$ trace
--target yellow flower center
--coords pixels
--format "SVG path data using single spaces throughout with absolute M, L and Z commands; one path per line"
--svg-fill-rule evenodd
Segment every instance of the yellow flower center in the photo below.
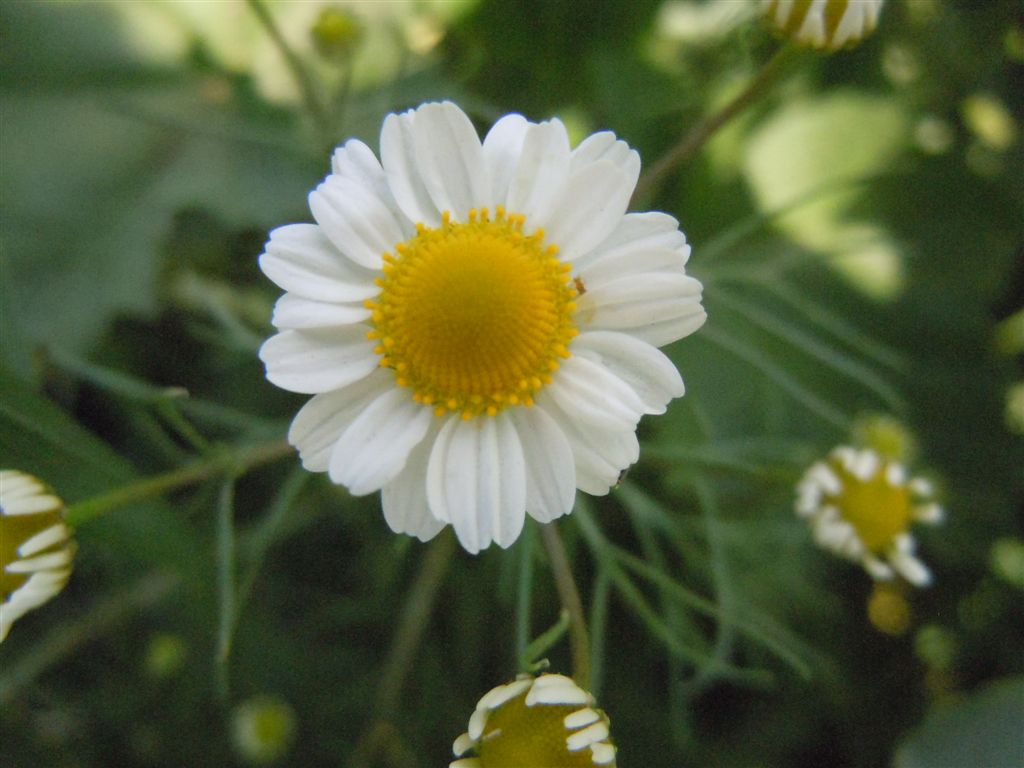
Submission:
M 882 462 L 874 475 L 867 482 L 850 473 L 839 461 L 830 461 L 831 468 L 841 480 L 842 488 L 838 495 L 825 494 L 825 501 L 839 509 L 843 518 L 852 525 L 866 548 L 876 553 L 884 552 L 897 535 L 907 530 L 911 521 L 912 501 L 908 488 L 902 484 L 895 486 L 889 483 L 886 477 L 887 464 Z
M 536 704 L 530 708 L 525 705 L 526 691 L 489 714 L 477 751 L 482 768 L 522 768 L 527 765 L 548 768 L 593 768 L 592 749 L 586 748 L 573 752 L 568 751 L 567 739 L 572 733 L 564 723 L 565 717 L 579 710 L 580 706 Z
M 544 230 L 523 234 L 524 216 L 506 213 L 500 206 L 492 217 L 487 209 L 471 210 L 467 222 L 452 222 L 446 211 L 438 229 L 418 224 L 416 236 L 384 255 L 383 276 L 377 280 L 381 293 L 365 305 L 372 310 L 370 338 L 376 340 L 380 365 L 394 369 L 398 386 L 410 388 L 416 401 L 433 406 L 437 415 L 458 411 L 465 419 L 484 414 L 493 416 L 507 406 L 533 404 L 534 397 L 569 353 L 567 345 L 578 332 L 573 322 L 577 292 L 570 274 L 571 266 L 558 260 L 556 246 L 544 244 Z
M 22 587 L 33 574 L 26 572 L 9 572 L 6 567 L 22 558 L 18 555 L 18 549 L 29 539 L 51 527 L 62 523 L 60 507 L 28 514 L 4 515 L 0 510 L 0 602 L 5 602 L 11 594 Z M 63 538 L 31 554 L 32 558 L 53 553 L 67 546 L 67 540 Z

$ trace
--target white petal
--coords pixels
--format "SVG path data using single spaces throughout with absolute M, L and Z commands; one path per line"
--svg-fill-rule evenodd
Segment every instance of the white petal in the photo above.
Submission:
M 597 161 L 608 161 L 625 173 L 629 181 L 631 191 L 635 186 L 639 177 L 641 166 L 640 156 L 636 151 L 631 149 L 627 143 L 621 140 L 617 140 L 615 134 L 610 131 L 602 131 L 589 136 L 572 152 L 570 168 L 571 173 Z
M 526 215 L 529 232 L 545 225 L 554 208 L 554 202 L 560 198 L 568 179 L 570 156 L 569 140 L 563 124 L 556 119 L 538 124 L 529 124 L 523 139 L 521 152 L 511 178 L 505 205 L 510 212 Z
M 594 428 L 566 414 L 543 390 L 538 397 L 536 407 L 540 407 L 554 419 L 566 436 L 572 449 L 576 473 L 576 484 L 578 488 L 593 495 L 603 495 L 617 482 L 622 471 L 635 462 L 639 456 L 639 444 L 635 431 L 611 431 Z
M 650 273 L 640 276 L 626 277 L 586 291 L 578 300 L 577 320 L 589 330 L 620 330 L 657 346 L 662 346 L 695 331 L 705 322 L 706 314 L 701 304 L 702 284 L 692 277 L 670 273 Z
M 516 427 L 522 446 L 526 471 L 526 511 L 539 522 L 546 523 L 570 512 L 574 503 L 576 484 L 573 457 L 570 445 L 564 433 L 547 413 L 538 407 L 528 408 L 515 408 L 510 414 Z
M 0 505 L 5 506 L 12 503 L 16 500 L 40 494 L 46 494 L 46 488 L 35 478 L 15 470 L 0 470 Z
M 495 123 L 487 134 L 482 144 L 484 160 L 491 183 L 491 194 L 486 204 L 492 208 L 498 204 L 505 205 L 513 174 L 517 165 L 529 124 L 525 118 L 518 114 L 511 114 L 503 117 Z
M 17 549 L 17 557 L 30 557 L 56 544 L 66 541 L 70 535 L 69 529 L 62 523 L 56 523 L 25 540 Z
M 573 341 L 573 354 L 588 358 L 600 363 L 628 385 L 640 397 L 647 414 L 664 414 L 668 401 L 684 395 L 684 385 L 678 370 L 664 354 L 649 344 L 621 333 L 602 331 L 593 331 L 582 334 Z
M 644 411 L 644 404 L 632 389 L 600 363 L 580 356 L 574 355 L 561 363 L 552 383 L 544 390 L 565 412 L 575 419 L 602 429 L 613 431 L 634 429 Z
M 426 481 L 428 461 L 440 424 L 432 424 L 423 440 L 410 452 L 405 466 L 395 479 L 382 488 L 381 502 L 385 519 L 392 531 L 413 536 L 424 542 L 433 538 L 445 525 L 430 512 L 426 494 Z
M 407 218 L 413 222 L 435 227 L 441 223 L 440 212 L 434 204 L 421 176 L 417 162 L 414 125 L 416 112 L 410 110 L 399 115 L 392 114 L 385 119 L 382 129 L 380 144 L 381 160 L 388 184 L 396 203 Z
M 62 499 L 47 493 L 41 484 L 34 493 L 39 494 L 11 499 L 7 493 L 1 503 L 3 516 L 28 515 L 59 510 L 63 505 Z
M 560 674 L 546 674 L 537 678 L 525 699 L 526 707 L 532 707 L 538 705 L 589 705 L 593 703 L 593 699 L 589 693 L 576 685 L 572 679 Z
M 387 183 L 386 177 L 378 159 L 366 144 L 356 139 L 351 139 L 342 147 L 337 148 L 332 157 L 332 169 L 334 174 L 353 181 L 367 187 L 381 200 L 388 204 L 393 203 L 393 197 Z
M 410 452 L 423 440 L 432 418 L 432 412 L 429 408 L 413 401 L 410 390 L 395 388 L 381 395 L 356 417 L 339 438 L 331 454 L 328 470 L 332 481 L 345 485 L 352 495 L 359 496 L 374 492 L 393 480 L 405 465 Z
M 294 224 L 274 229 L 259 261 L 260 269 L 277 285 L 287 291 L 314 300 L 344 302 L 361 301 L 376 295 L 380 289 L 372 283 L 377 274 L 355 264 L 340 253 L 316 224 Z
M 600 714 L 595 710 L 587 706 L 586 708 L 578 710 L 564 717 L 563 722 L 566 729 L 575 730 L 591 724 L 601 719 Z
M 271 337 L 260 347 L 259 356 L 266 365 L 268 379 L 277 386 L 294 392 L 314 394 L 340 388 L 365 377 L 378 367 L 378 358 L 373 352 L 373 343 L 366 339 L 366 326 L 357 325 L 325 330 L 286 330 Z
M 458 757 L 466 753 L 475 746 L 475 740 L 470 737 L 469 733 L 463 733 L 453 742 L 453 754 Z M 450 764 L 449 768 L 462 768 L 461 764 L 465 764 L 471 761 L 474 768 L 479 768 L 479 764 L 474 757 L 465 761 L 456 761 Z
M 676 219 L 666 214 L 658 212 L 630 213 L 621 218 L 613 232 L 596 248 L 589 254 L 578 258 L 573 262 L 578 271 L 590 264 L 606 258 L 620 258 L 622 263 L 627 264 L 631 258 L 650 250 L 661 250 L 665 249 L 677 251 L 682 255 L 684 265 L 689 256 L 690 249 Z
M 685 256 L 679 249 L 662 248 L 634 249 L 619 249 L 614 253 L 596 260 L 588 260 L 587 265 L 575 271 L 584 287 L 584 293 L 628 276 L 637 276 L 649 273 L 685 274 Z
M 567 751 L 576 752 L 608 739 L 609 733 L 608 725 L 602 721 L 600 721 L 582 730 L 572 734 L 566 738 Z
M 518 536 L 524 523 L 526 494 L 525 469 L 521 445 L 514 426 L 505 412 L 493 417 L 479 417 L 466 422 L 457 416 L 450 417 L 438 436 L 428 464 L 427 485 L 428 502 L 434 515 L 451 524 L 464 548 L 475 554 L 493 541 L 504 547 L 510 546 Z
M 516 698 L 532 687 L 534 681 L 528 676 L 508 684 L 497 686 L 489 691 L 478 701 L 476 709 L 492 711 L 497 709 L 509 701 Z
M 932 579 L 931 572 L 924 563 L 911 553 L 907 552 L 895 552 L 890 554 L 889 560 L 897 572 L 912 585 L 918 587 L 924 587 L 929 585 Z
M 824 12 L 825 0 L 812 0 L 811 5 L 807 11 L 803 23 L 797 33 L 797 39 L 803 41 L 810 42 L 817 46 L 825 45 L 826 39 L 826 30 Z
M 394 385 L 394 373 L 378 367 L 375 372 L 355 383 L 342 389 L 316 395 L 299 410 L 289 429 L 288 441 L 298 449 L 303 466 L 308 470 L 318 472 L 327 470 L 331 452 L 338 439 L 356 417 L 382 392 Z
M 392 252 L 396 244 L 406 240 L 406 232 L 393 211 L 368 188 L 350 179 L 331 175 L 309 195 L 310 209 L 323 231 L 339 251 L 356 263 L 371 270 L 378 270 L 382 265 L 382 254 Z
M 479 208 L 489 200 L 491 187 L 483 157 L 482 147 L 474 126 L 464 112 L 451 102 L 424 104 L 416 111 L 413 128 L 416 159 L 423 183 L 437 210 L 450 212 L 455 219 L 465 221 L 470 208 Z
M 862 36 L 865 29 L 865 3 L 851 3 L 847 7 L 829 42 L 832 48 L 840 48 L 851 40 L 857 40 Z
M 560 250 L 560 258 L 570 262 L 578 256 L 586 254 L 610 235 L 626 212 L 633 189 L 627 173 L 610 162 L 601 160 L 572 173 L 558 205 L 545 223 L 546 241 L 556 244 Z
M 275 303 L 272 322 L 278 329 L 327 328 L 363 322 L 370 317 L 371 312 L 360 304 L 343 304 L 314 301 L 287 292 Z
M 62 568 L 70 563 L 74 557 L 74 551 L 71 547 L 29 558 L 14 560 L 6 565 L 4 571 L 8 573 L 25 573 Z
M 785 26 L 794 7 L 796 0 L 778 0 L 775 13 L 774 19 L 776 26 L 781 27 Z M 766 8 L 770 6 L 773 0 L 762 0 L 762 5 Z
M 592 760 L 594 764 L 600 766 L 613 764 L 616 754 L 616 749 L 611 743 L 599 743 L 591 746 Z

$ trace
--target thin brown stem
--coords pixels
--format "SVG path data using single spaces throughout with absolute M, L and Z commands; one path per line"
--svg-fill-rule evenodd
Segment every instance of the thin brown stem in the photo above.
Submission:
M 641 200 L 654 191 L 671 172 L 692 158 L 718 130 L 767 91 L 768 86 L 779 73 L 792 54 L 793 48 L 786 46 L 779 49 L 751 81 L 746 88 L 718 111 L 702 119 L 672 147 L 649 167 L 640 178 L 633 195 L 633 201 Z
M 542 538 L 551 567 L 560 601 L 570 617 L 569 634 L 573 668 L 573 678 L 583 689 L 588 689 L 590 670 L 590 646 L 586 618 L 580 596 L 563 543 L 554 522 L 540 526 Z

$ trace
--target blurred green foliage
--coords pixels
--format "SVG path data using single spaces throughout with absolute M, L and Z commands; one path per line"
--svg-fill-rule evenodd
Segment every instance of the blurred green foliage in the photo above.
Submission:
M 1024 452 L 1005 398 L 1024 373 L 1020 351 L 995 342 L 1024 300 L 1024 20 L 1018 0 L 888 2 L 877 34 L 851 53 L 800 56 L 779 84 L 710 143 L 641 206 L 675 214 L 693 244 L 692 272 L 704 281 L 708 326 L 668 349 L 689 390 L 663 417 L 643 422 L 641 461 L 606 499 L 583 498 L 562 529 L 593 620 L 597 692 L 612 721 L 622 766 L 686 765 L 865 768 L 966 766 L 945 744 L 990 746 L 987 768 L 1022 746 L 985 733 L 1020 708 L 1024 601 L 1004 562 L 1024 536 Z M 256 357 L 276 292 L 255 264 L 268 229 L 309 218 L 304 197 L 328 169 L 328 148 L 354 135 L 375 146 L 383 115 L 435 98 L 454 98 L 485 128 L 504 112 L 563 117 L 575 138 L 610 127 L 653 163 L 695 122 L 737 91 L 779 45 L 753 18 L 754 4 L 724 0 L 461 2 L 338 3 L 360 31 L 351 53 L 320 55 L 312 31 L 326 3 L 271 3 L 269 10 L 306 69 L 324 113 L 318 121 L 289 67 L 246 3 L 7 3 L 0 7 L 0 239 L 0 465 L 38 474 L 72 504 L 225 449 L 281 436 L 302 400 L 270 386 Z M 0 650 L 0 738 L 6 766 L 231 765 L 246 760 L 232 735 L 245 702 L 272 700 L 289 719 L 280 765 L 349 765 L 372 723 L 387 648 L 425 547 L 388 532 L 375 497 L 355 499 L 286 458 L 229 483 L 221 479 L 111 513 L 80 527 L 76 576 L 56 602 L 23 618 Z M 949 520 L 919 537 L 936 584 L 909 597 L 913 625 L 905 637 L 884 636 L 867 621 L 868 576 L 816 549 L 790 507 L 802 468 L 850 435 L 865 413 L 890 413 L 917 435 L 919 463 L 938 481 Z M 536 536 L 526 535 L 509 551 L 455 556 L 399 700 L 386 766 L 443 766 L 479 695 L 513 676 L 527 618 L 531 637 L 557 621 L 559 605 Z M 568 649 L 555 646 L 552 667 L 568 672 Z

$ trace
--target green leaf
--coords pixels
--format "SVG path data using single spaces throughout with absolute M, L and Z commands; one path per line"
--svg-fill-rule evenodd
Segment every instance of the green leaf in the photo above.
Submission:
M 720 328 L 709 325 L 703 329 L 698 339 L 713 344 L 730 353 L 755 369 L 811 412 L 843 433 L 847 432 L 852 424 L 852 418 L 838 409 L 793 376 L 781 365 L 777 363 L 754 346 L 729 333 L 725 332 Z
M 969 766 L 992 768 L 1013 768 L 1024 765 L 1024 675 L 996 681 L 962 701 L 937 707 L 927 715 L 919 727 L 906 738 L 895 754 L 894 768 L 962 768 Z

